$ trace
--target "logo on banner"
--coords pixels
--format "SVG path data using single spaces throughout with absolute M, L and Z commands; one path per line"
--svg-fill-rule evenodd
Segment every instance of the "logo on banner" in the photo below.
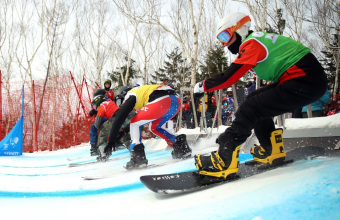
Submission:
M 19 138 L 17 137 L 13 137 L 15 138 L 10 138 L 10 142 L 9 140 L 10 143 L 5 143 L 4 145 L 4 149 L 6 150 L 10 149 L 14 149 L 18 142 L 19 142 Z
M 11 156 L 15 156 L 22 155 L 23 141 L 22 139 L 23 135 L 23 119 L 22 117 L 7 135 L 0 143 L 0 155 Z

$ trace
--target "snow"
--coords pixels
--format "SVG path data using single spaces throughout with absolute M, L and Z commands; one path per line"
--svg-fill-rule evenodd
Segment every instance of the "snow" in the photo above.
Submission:
M 296 130 L 298 129 L 302 129 L 321 128 L 338 128 L 340 129 L 340 113 L 333 115 L 325 117 L 319 117 L 307 119 L 297 119 L 293 118 L 287 119 L 285 121 L 285 125 L 286 129 Z M 340 136 L 340 131 L 339 132 L 338 136 L 339 134 Z
M 340 158 L 319 158 L 312 160 L 301 161 L 248 178 L 202 190 L 178 195 L 162 195 L 154 193 L 146 188 L 139 180 L 140 175 L 172 173 L 196 169 L 192 159 L 182 160 L 171 160 L 171 151 L 166 150 L 166 143 L 161 139 L 145 140 L 146 154 L 149 164 L 160 164 L 161 166 L 127 172 L 123 167 L 129 159 L 129 152 L 125 149 L 114 152 L 109 162 L 77 167 L 68 167 L 69 163 L 95 160 L 88 157 L 91 146 L 87 143 L 73 148 L 49 152 L 25 153 L 19 157 L 0 157 L 0 207 L 2 219 L 152 219 L 250 219 L 254 220 L 277 219 L 339 219 L 340 213 Z M 206 139 L 202 139 L 192 147 L 193 154 L 209 152 L 217 149 L 215 142 L 218 133 L 223 132 L 225 128 L 221 128 Z M 310 119 L 303 119 L 312 124 L 309 120 L 316 120 L 320 126 L 332 126 L 339 123 L 339 114 L 329 117 Z M 105 175 L 110 178 L 84 181 L 82 177 L 100 177 Z M 240 163 L 251 158 L 250 154 L 240 154 Z M 303 120 L 292 119 L 296 121 L 295 128 L 304 124 Z M 68 158 L 84 157 L 72 162 Z M 295 126 L 292 121 L 291 127 Z M 196 134 L 197 130 L 191 133 Z

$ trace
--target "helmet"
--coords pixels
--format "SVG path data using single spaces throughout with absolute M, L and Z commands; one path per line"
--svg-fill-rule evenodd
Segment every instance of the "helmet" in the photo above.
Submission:
M 93 97 L 92 104 L 96 109 L 102 102 L 106 101 L 106 91 L 103 89 L 98 89 L 94 92 Z
M 233 92 L 231 87 L 229 87 L 226 92 L 226 93 L 228 97 L 232 97 L 233 96 Z
M 141 86 L 139 84 L 135 83 L 133 87 L 136 87 Z
M 122 106 L 121 105 L 128 91 L 132 89 L 131 88 L 127 86 L 121 86 L 120 88 L 116 90 L 114 94 L 115 94 L 115 101 L 118 106 Z
M 105 90 L 110 90 L 112 83 L 111 85 L 111 80 L 109 79 L 108 79 L 104 81 L 104 86 Z M 106 83 L 110 84 L 110 86 L 107 88 L 106 89 L 105 84 L 108 84 Z
M 107 83 L 109 83 L 111 86 L 111 81 L 112 80 L 109 79 L 105 80 L 104 85 Z
M 123 86 L 119 87 L 114 93 L 115 95 L 115 99 L 120 98 L 124 98 L 126 94 L 130 89 L 131 91 L 131 88 L 127 86 Z
M 218 22 L 217 26 L 216 35 L 223 45 L 224 46 L 229 42 L 235 32 L 237 33 L 241 36 L 242 40 L 244 40 L 248 34 L 250 26 L 250 21 L 251 21 L 250 17 L 243 13 L 239 12 L 234 12 L 224 17 Z

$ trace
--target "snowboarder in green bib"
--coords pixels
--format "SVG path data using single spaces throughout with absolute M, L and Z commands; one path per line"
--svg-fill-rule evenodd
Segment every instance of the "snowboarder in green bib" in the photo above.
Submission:
M 272 117 L 300 108 L 317 100 L 324 94 L 327 88 L 327 78 L 322 67 L 308 47 L 288 37 L 270 33 L 249 31 L 251 18 L 240 12 L 228 14 L 217 23 L 217 39 L 232 53 L 238 56 L 225 72 L 196 84 L 194 90 L 196 98 L 200 97 L 206 92 L 227 88 L 235 83 L 250 70 L 255 72 L 259 78 L 268 81 L 273 81 L 274 83 L 251 92 L 240 106 L 235 114 L 235 119 L 230 127 L 215 140 L 219 145 L 219 149 L 209 154 L 195 156 L 195 165 L 200 170 L 199 174 L 224 178 L 238 171 L 238 157 L 240 146 L 250 135 L 253 128 L 260 144 L 250 149 L 255 161 L 273 166 L 284 161 L 286 154 L 283 143 L 282 134 L 282 129 L 276 129 Z

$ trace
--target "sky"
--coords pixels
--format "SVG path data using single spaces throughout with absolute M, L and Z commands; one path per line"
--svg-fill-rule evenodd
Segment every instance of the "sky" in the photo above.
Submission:
M 129 152 L 125 149 L 114 152 L 109 162 L 77 167 L 68 167 L 69 163 L 78 163 L 96 160 L 88 156 L 90 151 L 90 144 L 86 143 L 66 149 L 50 152 L 25 153 L 19 157 L 0 157 L 0 208 L 3 219 L 143 219 L 251 219 L 255 220 L 278 219 L 335 219 L 340 216 L 340 158 L 328 158 L 322 157 L 312 160 L 299 161 L 293 164 L 244 179 L 199 191 L 177 195 L 162 195 L 154 193 L 146 188 L 138 179 L 142 175 L 172 173 L 195 170 L 193 159 L 181 160 L 171 160 L 171 151 L 167 150 L 165 141 L 156 138 L 144 141 L 146 148 L 146 154 L 149 164 L 156 164 L 160 166 L 142 170 L 127 171 L 123 167 L 129 159 Z M 225 129 L 222 127 L 207 138 L 201 138 L 196 144 L 190 143 L 194 154 L 209 152 L 217 149 L 215 142 L 217 135 Z M 339 114 L 327 117 L 315 118 L 313 124 L 320 124 L 319 128 L 327 128 L 326 120 L 333 120 L 340 127 Z M 243 152 L 240 156 L 241 163 L 252 158 L 249 154 Z M 103 179 L 88 181 L 82 177 L 107 177 Z M 198 131 L 186 129 L 181 131 L 193 136 Z M 297 128 L 301 121 L 295 120 Z M 310 119 L 302 119 L 307 123 Z

